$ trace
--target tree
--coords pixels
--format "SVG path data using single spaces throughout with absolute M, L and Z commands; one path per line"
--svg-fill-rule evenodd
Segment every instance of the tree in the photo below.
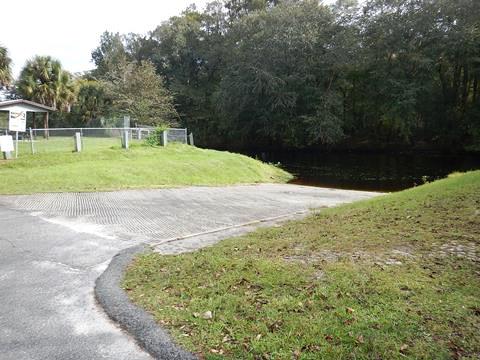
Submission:
M 341 115 L 338 104 L 339 92 L 337 88 L 338 79 L 341 75 L 344 49 L 341 36 L 343 32 L 335 25 L 335 19 L 329 8 L 320 5 L 315 1 L 306 1 L 292 4 L 278 5 L 272 9 L 257 11 L 242 17 L 230 30 L 228 39 L 231 49 L 227 65 L 217 96 L 221 111 L 231 132 L 244 143 L 252 141 L 265 146 L 290 146 L 303 147 L 316 143 L 333 144 L 343 136 Z
M 116 69 L 108 72 L 104 77 L 102 81 L 107 97 L 111 99 L 111 113 L 116 114 L 129 114 L 137 123 L 148 125 L 173 125 L 176 121 L 178 117 L 173 102 L 173 98 L 164 86 L 162 77 L 156 74 L 154 65 L 148 61 L 144 61 L 139 64 L 135 62 L 124 62 L 118 65 Z
M 278 0 L 226 0 L 224 5 L 228 12 L 230 20 L 235 20 L 243 16 L 251 13 L 257 11 L 264 10 L 270 8 L 279 4 L 281 2 Z
M 159 26 L 147 36 L 111 34 L 105 33 L 94 57 L 99 75 L 114 71 L 125 63 L 135 66 L 146 60 L 151 61 L 172 96 L 183 125 L 192 128 L 200 145 L 231 147 L 330 147 L 355 148 L 365 146 L 374 149 L 409 147 L 418 145 L 448 149 L 480 149 L 480 8 L 477 0 L 339 0 L 327 7 L 317 0 L 218 0 L 209 3 L 203 12 L 192 6 Z
M 61 63 L 57 60 L 53 59 L 49 56 L 37 56 L 28 61 L 22 70 L 17 85 L 18 91 L 22 97 L 46 105 L 59 109 L 61 111 L 69 111 L 71 105 L 75 99 L 75 90 L 69 73 L 62 69 Z
M 2 46 L 0 46 L 0 87 L 8 86 L 11 82 L 12 78 L 11 73 L 11 60 L 9 56 L 8 57 L 8 52 L 6 48 Z
M 75 90 L 69 73 L 63 70 L 60 62 L 48 56 L 37 56 L 32 59 L 28 60 L 21 72 L 17 85 L 17 90 L 21 97 L 55 108 L 63 112 L 69 112 L 72 104 L 75 100 Z M 36 115 L 37 114 L 33 113 L 33 125 L 35 128 Z M 48 128 L 47 117 L 44 120 L 44 126 Z M 48 137 L 48 131 L 44 135 Z
M 216 114 L 213 95 L 220 80 L 220 73 L 223 68 L 223 60 L 228 49 L 224 48 L 224 35 L 226 31 L 226 16 L 220 3 L 214 2 L 207 6 L 206 12 L 201 13 L 192 6 L 185 10 L 181 16 L 173 17 L 152 32 L 151 38 L 156 44 L 152 56 L 152 60 L 155 64 L 158 72 L 165 78 L 166 83 L 175 99 L 176 108 L 182 121 L 182 125 L 194 129 L 199 140 L 208 136 L 212 131 L 208 126 L 215 123 L 214 119 Z
M 97 77 L 103 76 L 113 68 L 119 64 L 128 60 L 129 60 L 125 47 L 124 42 L 125 37 L 117 33 L 111 33 L 106 31 L 101 35 L 100 44 L 92 53 L 92 59 L 96 66 L 94 73 Z
M 111 100 L 107 96 L 104 84 L 102 82 L 88 79 L 79 79 L 77 82 L 77 93 L 76 100 L 72 107 L 69 122 L 70 125 L 79 126 L 91 125 L 92 126 L 100 126 L 99 118 L 108 114 L 108 110 L 111 105 Z

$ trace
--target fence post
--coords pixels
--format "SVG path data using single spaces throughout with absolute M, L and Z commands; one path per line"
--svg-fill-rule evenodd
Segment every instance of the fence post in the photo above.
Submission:
M 168 144 L 168 130 L 164 130 L 162 133 L 162 146 L 166 147 Z
M 81 134 L 80 132 L 76 132 L 75 135 L 75 151 L 77 152 L 81 152 L 82 150 Z
M 129 135 L 128 130 L 124 130 L 122 134 L 122 148 L 127 149 L 129 148 Z
M 29 129 L 30 138 L 31 148 L 32 155 L 35 154 L 34 144 L 33 133 L 31 126 Z
M 130 116 L 126 115 L 125 115 L 123 119 L 123 124 L 124 126 L 122 127 L 126 128 L 130 128 Z
M 189 142 L 191 146 L 195 146 L 194 143 L 193 133 L 190 133 L 189 136 Z
M 138 128 L 137 132 L 137 136 L 138 140 L 141 140 L 142 138 L 142 129 L 140 128 Z
M 15 152 L 15 158 L 18 158 L 18 148 L 19 144 L 18 141 L 19 143 L 18 131 L 16 131 L 16 137 Z

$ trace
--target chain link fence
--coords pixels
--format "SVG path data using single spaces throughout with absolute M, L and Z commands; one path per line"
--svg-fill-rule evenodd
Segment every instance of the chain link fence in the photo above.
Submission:
M 147 137 L 156 129 L 152 127 L 123 128 L 119 127 L 115 128 L 67 128 L 29 129 L 24 133 L 19 133 L 18 148 L 18 154 L 38 154 L 50 152 L 72 152 L 76 150 L 75 139 L 76 133 L 80 133 L 81 145 L 82 151 L 98 151 L 104 149 L 113 149 L 122 147 L 122 138 L 127 136 L 129 145 L 142 144 Z M 187 129 L 176 129 L 172 128 L 166 130 L 167 143 L 176 142 L 188 144 Z M 16 134 L 0 129 L 1 134 L 12 135 L 15 142 Z
M 189 143 L 188 133 L 186 128 L 170 128 L 166 130 L 167 134 L 167 143 L 170 142 L 177 142 L 185 144 L 189 144 Z M 153 132 L 155 129 L 155 127 L 142 125 L 137 125 L 137 126 L 145 131 Z
M 168 142 L 177 142 L 181 143 L 186 144 L 188 143 L 187 136 L 187 129 L 168 129 L 167 132 L 167 138 Z

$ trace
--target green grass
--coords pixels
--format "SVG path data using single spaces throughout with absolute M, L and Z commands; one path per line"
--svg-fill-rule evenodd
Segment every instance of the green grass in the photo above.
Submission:
M 23 194 L 41 192 L 82 191 L 103 191 L 136 188 L 152 188 L 168 186 L 207 185 L 223 185 L 243 183 L 284 182 L 290 179 L 291 175 L 276 167 L 260 162 L 248 157 L 232 153 L 201 149 L 179 144 L 170 144 L 167 148 L 146 146 L 134 142 L 128 151 L 120 149 L 119 140 L 84 138 L 85 151 L 78 153 L 71 152 L 73 145 L 71 139 L 54 139 L 49 141 L 41 140 L 36 143 L 38 153 L 34 155 L 29 154 L 29 143 L 23 143 L 19 146 L 20 156 L 17 160 L 0 161 L 0 194 Z
M 124 287 L 134 301 L 152 313 L 159 323 L 167 327 L 178 343 L 208 359 L 226 358 L 271 359 L 401 359 L 449 359 L 454 358 L 477 359 L 480 354 L 480 171 L 460 175 L 405 191 L 323 211 L 300 221 L 290 222 L 276 228 L 258 230 L 245 236 L 226 240 L 212 247 L 193 253 L 174 256 L 164 256 L 155 253 L 139 256 L 127 271 Z M 202 314 L 212 311 L 213 319 L 205 319 Z

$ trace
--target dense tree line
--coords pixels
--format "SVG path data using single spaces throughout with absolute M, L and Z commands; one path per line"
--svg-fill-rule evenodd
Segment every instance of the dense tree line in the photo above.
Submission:
M 104 33 L 100 46 L 93 54 L 99 76 L 119 57 L 126 57 L 131 61 L 151 61 L 173 95 L 182 123 L 194 131 L 200 143 L 212 146 L 308 147 L 313 146 L 420 146 L 454 148 L 479 148 L 480 138 L 480 5 L 474 0 L 370 0 L 360 6 L 353 0 L 341 0 L 332 6 L 324 6 L 315 1 L 278 1 L 231 0 L 211 2 L 203 12 L 192 7 L 163 23 L 147 36 Z
M 359 5 L 356 0 L 338 0 L 335 5 L 326 6 L 314 0 L 224 0 L 210 2 L 202 12 L 193 6 L 161 24 L 147 35 L 103 33 L 98 48 L 91 53 L 96 69 L 75 82 L 74 97 L 68 114 L 59 115 L 56 121 L 77 126 L 95 123 L 101 117 L 128 113 L 141 124 L 181 124 L 194 132 L 197 144 L 216 147 L 275 147 L 298 148 L 311 147 L 380 149 L 385 147 L 463 149 L 480 150 L 480 7 L 477 0 L 369 0 Z M 10 77 L 1 65 L 10 60 L 0 47 L 0 83 L 8 84 Z

